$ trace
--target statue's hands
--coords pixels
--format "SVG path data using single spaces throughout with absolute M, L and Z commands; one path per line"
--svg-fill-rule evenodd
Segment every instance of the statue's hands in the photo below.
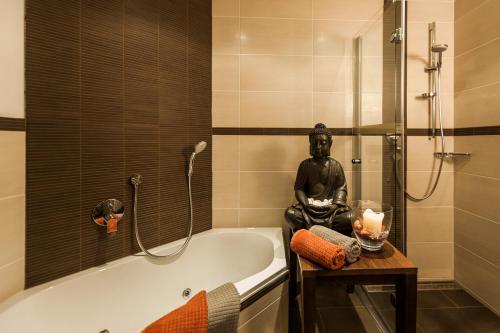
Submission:
M 328 214 L 333 214 L 339 207 L 338 205 L 334 204 L 326 206 L 328 211 Z

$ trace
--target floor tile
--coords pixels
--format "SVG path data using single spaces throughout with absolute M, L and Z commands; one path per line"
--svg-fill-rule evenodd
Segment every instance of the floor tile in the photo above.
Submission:
M 431 290 L 427 291 L 418 291 L 417 296 L 417 308 L 421 308 L 430 309 L 439 308 L 456 307 L 456 305 L 439 290 Z
M 469 308 L 459 308 L 459 313 L 462 318 L 465 318 L 466 323 L 465 330 L 457 332 L 461 332 L 488 333 L 496 333 L 500 332 L 500 317 L 498 316 L 488 309 L 484 307 L 474 307 Z
M 460 312 L 458 308 L 445 308 L 439 309 L 417 309 L 417 323 L 423 328 L 426 333 L 443 332 L 463 332 L 466 322 L 465 318 L 462 317 Z
M 376 307 L 380 310 L 389 310 L 394 309 L 394 308 L 390 300 L 391 296 L 391 292 L 371 292 L 367 295 L 369 295 L 373 302 Z
M 321 320 L 325 328 L 326 332 L 338 332 L 361 333 L 381 333 L 375 321 L 364 307 L 331 307 L 329 308 L 320 308 L 320 314 Z
M 456 289 L 458 290 L 442 290 L 442 293 L 449 298 L 459 307 L 482 307 L 483 305 L 476 300 L 470 295 L 465 291 L 460 289 Z
M 330 283 L 322 281 L 318 283 L 316 291 L 316 307 L 341 307 L 362 306 L 361 301 L 356 294 L 347 294 L 345 286 L 334 285 Z

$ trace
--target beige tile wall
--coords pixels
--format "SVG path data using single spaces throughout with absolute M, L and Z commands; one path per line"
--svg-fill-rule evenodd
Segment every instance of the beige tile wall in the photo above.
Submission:
M 0 90 L 2 92 L 2 98 L 0 98 L 0 117 L 20 118 L 24 118 L 24 0 L 5 0 L 1 2 L 0 19 L 0 45 L 2 45 L 2 54 L 0 58 Z
M 293 187 L 297 169 L 301 161 L 309 157 L 308 136 L 247 136 L 213 135 L 213 142 L 213 227 L 251 227 L 282 226 L 284 210 L 295 201 Z M 332 156 L 343 165 L 350 189 L 352 175 L 350 159 L 351 153 L 351 136 L 335 136 L 333 139 Z
M 436 21 L 436 42 L 448 44 L 449 48 L 443 55 L 442 80 L 442 105 L 445 128 L 453 128 L 454 110 L 453 86 L 454 58 L 454 0 L 408 0 L 408 52 L 407 123 L 409 128 L 430 128 L 430 117 L 428 102 L 417 97 L 429 90 L 428 75 L 423 69 L 428 65 L 428 23 Z M 443 167 L 443 172 L 436 191 L 429 199 L 419 202 L 407 201 L 407 236 L 408 256 L 419 266 L 419 281 L 450 280 L 454 279 L 453 258 L 453 204 L 454 168 L 453 163 L 446 161 Z M 408 137 L 407 148 L 407 189 L 411 195 L 421 197 L 432 185 L 437 173 L 439 162 L 433 155 L 434 151 L 441 151 L 440 139 L 434 140 L 419 135 L 418 137 Z M 453 151 L 454 141 L 453 137 L 445 137 L 446 151 Z
M 18 291 L 24 289 L 24 263 L 25 241 L 25 132 L 0 131 L 0 185 L 0 226 L 0 302 Z
M 462 159 L 456 163 L 454 200 L 455 208 L 455 279 L 486 305 L 500 315 L 500 253 L 497 248 L 500 238 L 500 211 L 498 203 L 500 202 L 500 161 L 499 157 L 500 145 L 500 136 L 463 136 L 455 138 L 455 150 L 472 154 L 471 159 Z M 482 0 L 478 1 L 456 0 L 455 13 L 455 127 L 500 126 L 500 113 L 498 107 L 500 100 L 500 24 L 497 17 L 500 10 L 500 2 L 495 0 Z
M 308 128 L 321 121 L 333 128 L 352 128 L 352 45 L 355 34 L 375 15 L 382 5 L 382 1 L 362 0 L 351 2 L 332 0 L 213 0 L 213 97 L 212 118 L 214 127 L 263 127 Z M 221 136 L 215 135 L 213 139 L 213 195 L 213 227 L 232 226 L 282 226 L 284 209 L 294 202 L 293 185 L 299 162 L 308 157 L 308 136 Z M 343 164 L 349 184 L 351 183 L 351 138 L 347 136 L 334 137 L 333 156 Z

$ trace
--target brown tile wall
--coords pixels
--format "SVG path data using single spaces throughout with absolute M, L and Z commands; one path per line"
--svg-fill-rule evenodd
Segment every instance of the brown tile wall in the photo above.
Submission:
M 493 0 L 471 1 L 455 0 L 455 127 L 465 128 L 483 126 L 489 126 L 491 135 L 464 135 L 455 138 L 455 150 L 459 152 L 469 152 L 473 155 L 468 159 L 459 159 L 455 165 L 455 189 L 454 193 L 455 221 L 455 279 L 477 298 L 496 313 L 500 315 L 500 253 L 497 246 L 500 239 L 500 211 L 499 207 L 500 197 L 500 161 L 499 157 L 500 143 L 498 128 L 500 124 L 500 114 L 498 110 L 500 81 L 500 24 L 496 14 L 500 12 L 500 2 Z
M 207 141 L 209 149 L 197 158 L 193 187 L 195 232 L 211 229 L 211 2 L 202 0 L 157 1 L 153 0 L 73 0 L 69 1 L 26 0 L 26 111 L 27 127 L 26 288 L 134 253 L 139 252 L 132 235 L 132 189 L 128 180 L 132 173 L 141 173 L 144 179 L 139 198 L 139 219 L 142 241 L 148 248 L 185 237 L 189 216 L 185 175 L 187 158 L 194 144 L 201 140 Z M 117 235 L 108 238 L 105 229 L 94 224 L 89 216 L 96 203 L 109 198 L 116 198 L 124 202 L 126 215 L 119 225 Z

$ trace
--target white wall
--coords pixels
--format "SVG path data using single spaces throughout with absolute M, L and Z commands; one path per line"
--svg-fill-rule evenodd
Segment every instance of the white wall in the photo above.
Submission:
M 0 117 L 19 118 L 24 118 L 24 0 L 0 0 Z

